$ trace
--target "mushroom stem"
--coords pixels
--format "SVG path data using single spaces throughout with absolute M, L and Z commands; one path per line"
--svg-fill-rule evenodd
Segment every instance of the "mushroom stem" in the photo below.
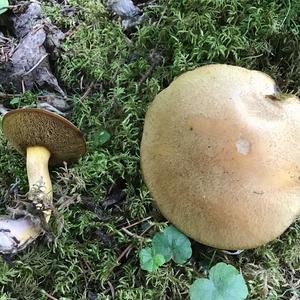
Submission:
M 27 172 L 29 184 L 29 194 L 32 194 L 32 198 L 33 202 L 37 208 L 43 209 L 45 205 L 51 205 L 53 197 L 52 192 L 52 186 L 48 169 L 48 163 L 50 156 L 50 152 L 45 147 L 37 146 L 27 147 Z M 22 217 L 17 219 L 13 219 L 5 216 L 0 218 L 0 253 L 15 253 L 25 248 L 29 243 L 33 241 L 41 234 L 42 230 L 41 226 L 33 222 L 27 217 Z M 45 221 L 48 222 L 51 215 L 51 209 L 47 208 L 43 210 Z
M 24 249 L 27 245 L 33 241 L 41 234 L 41 230 L 40 226 L 36 225 L 28 218 L 24 217 L 17 219 L 13 219 L 4 216 L 0 218 L 0 253 L 7 254 L 12 254 Z
M 48 166 L 48 162 L 50 157 L 50 153 L 48 149 L 44 147 L 40 146 L 33 146 L 27 148 L 26 162 L 27 172 L 29 184 L 29 191 L 34 193 L 35 195 L 33 200 L 38 209 L 40 206 L 41 208 L 45 205 L 49 204 L 51 205 L 53 197 L 52 190 L 52 186 L 49 174 Z M 47 209 L 42 212 L 44 213 L 46 222 L 48 222 L 50 218 L 51 213 L 51 209 Z M 46 204 L 44 200 L 48 201 Z

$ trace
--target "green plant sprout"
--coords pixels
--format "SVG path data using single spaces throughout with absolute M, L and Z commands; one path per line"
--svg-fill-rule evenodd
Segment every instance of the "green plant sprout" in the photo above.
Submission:
M 212 267 L 209 271 L 209 279 L 201 278 L 194 281 L 190 288 L 189 292 L 191 300 L 242 300 L 246 298 L 248 294 L 248 289 L 244 279 L 237 269 L 230 265 L 223 263 L 219 263 Z
M 169 226 L 162 232 L 157 233 L 154 237 L 152 242 L 155 253 L 162 254 L 166 262 L 168 262 L 172 259 L 175 263 L 179 264 L 183 264 L 191 257 L 192 253 L 191 244 L 188 238 L 173 226 Z
M 0 15 L 7 11 L 7 9 L 9 5 L 9 4 L 8 0 L 0 0 Z
M 202 278 L 196 279 L 190 287 L 189 293 L 191 300 L 242 300 L 246 298 L 248 294 L 248 288 L 242 275 L 231 265 L 223 263 L 218 263 L 209 270 L 209 279 Z M 176 264 L 183 264 L 187 262 L 192 255 L 192 251 L 191 244 L 188 238 L 173 226 L 172 225 L 167 227 L 161 232 L 155 234 L 152 241 L 152 247 L 148 247 L 141 250 L 139 254 L 141 268 L 149 272 L 154 272 L 158 270 L 160 266 L 168 262 L 172 259 Z
M 147 271 L 152 272 L 156 271 L 159 267 L 168 262 L 172 259 L 175 263 L 179 264 L 183 264 L 191 257 L 192 253 L 191 244 L 188 238 L 173 226 L 168 226 L 161 232 L 156 233 L 153 239 L 152 243 L 152 247 L 147 248 L 140 250 L 140 264 L 142 269 Z
M 150 272 L 155 272 L 161 266 L 166 262 L 163 255 L 161 254 L 156 254 L 154 249 L 149 247 L 142 249 L 139 254 L 141 267 L 142 269 L 147 271 Z

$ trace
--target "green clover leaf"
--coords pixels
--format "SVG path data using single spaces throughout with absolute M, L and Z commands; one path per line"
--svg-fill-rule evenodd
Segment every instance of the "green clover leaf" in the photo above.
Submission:
M 173 226 L 169 226 L 162 232 L 155 234 L 153 241 L 153 247 L 156 253 L 158 253 L 164 256 L 165 262 L 169 262 L 172 258 L 176 263 L 181 264 L 185 263 L 191 256 L 192 254 L 191 244 L 188 238 Z
M 7 12 L 8 5 L 9 7 L 9 3 L 8 0 L 0 0 L 0 14 L 3 14 L 6 10 Z
M 140 260 L 140 264 L 142 269 L 147 271 L 150 272 L 155 272 L 159 267 L 165 263 L 165 261 L 164 257 L 160 254 L 156 254 L 153 248 L 147 247 L 149 248 L 142 249 L 139 254 Z
M 233 266 L 223 263 L 219 263 L 212 267 L 209 271 L 209 279 L 197 279 L 191 286 L 189 291 L 191 300 L 232 300 L 242 300 L 246 298 L 248 294 L 248 289 L 244 279 L 242 275 Z

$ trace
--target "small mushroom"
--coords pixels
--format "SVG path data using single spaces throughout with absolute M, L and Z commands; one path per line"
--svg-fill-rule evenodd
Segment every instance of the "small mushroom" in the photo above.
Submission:
M 201 67 L 180 76 L 155 98 L 146 115 L 141 146 L 141 167 L 145 181 L 156 204 L 164 216 L 187 235 L 199 242 L 214 247 L 228 250 L 253 248 L 271 241 L 284 232 L 300 213 L 300 102 L 296 96 L 280 94 L 272 78 L 261 72 L 234 66 L 215 64 Z
M 52 196 L 52 186 L 48 169 L 48 163 L 51 165 L 58 165 L 65 161 L 69 163 L 78 160 L 86 151 L 86 145 L 83 137 L 80 131 L 71 122 L 60 116 L 50 112 L 40 109 L 19 109 L 8 112 L 4 117 L 2 124 L 4 133 L 11 145 L 20 153 L 26 157 L 26 165 L 29 184 L 29 192 L 33 192 L 33 203 L 37 209 L 42 210 L 45 221 L 48 223 L 51 215 Z M 24 216 L 19 218 L 0 217 L 0 253 L 15 253 L 23 249 L 31 242 L 37 238 L 42 232 L 42 228 L 32 220 Z

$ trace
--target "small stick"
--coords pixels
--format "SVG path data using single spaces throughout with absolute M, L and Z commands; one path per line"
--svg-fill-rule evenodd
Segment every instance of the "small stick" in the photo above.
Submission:
M 25 83 L 23 79 L 21 82 L 22 86 L 22 92 L 25 93 L 26 91 Z
M 138 83 L 139 87 L 140 86 L 145 82 L 148 77 L 150 77 L 150 76 L 154 70 L 156 66 L 157 65 L 152 64 L 144 74 Z
M 25 73 L 24 72 L 24 76 L 25 76 L 29 74 L 41 64 L 48 55 L 49 54 L 45 54 L 31 69 Z
M 240 255 L 244 250 L 230 251 L 224 250 L 220 250 L 224 253 L 230 255 Z
M 120 261 L 126 254 L 128 252 L 132 249 L 132 247 L 134 246 L 130 245 L 126 247 L 122 252 L 117 259 L 118 264 Z
M 92 89 L 94 86 L 94 82 L 91 82 L 88 87 L 84 93 L 80 98 L 81 101 L 85 99 L 90 93 Z
M 20 94 L 9 94 L 1 92 L 0 93 L 0 98 L 7 99 L 9 99 L 15 97 L 19 97 L 22 95 Z
M 49 299 L 54 300 L 58 300 L 58 299 L 48 293 L 44 290 L 43 289 L 43 292 Z
M 83 90 L 83 84 L 84 76 L 81 76 L 80 81 L 80 90 Z
M 108 283 L 111 293 L 113 300 L 115 297 L 115 291 L 113 285 L 112 284 L 108 279 Z
M 74 27 L 76 28 L 71 29 L 65 33 L 65 36 L 69 38 L 70 38 L 79 30 L 79 26 Z
M 122 258 L 130 251 L 132 250 L 133 246 L 134 245 L 129 245 L 129 246 L 125 248 L 126 249 L 122 251 L 122 252 L 117 259 L 118 264 Z M 150 227 L 151 229 L 153 225 L 151 225 L 143 231 L 140 235 L 141 238 L 146 232 L 150 230 Z
M 139 235 L 135 234 L 131 232 L 125 228 L 120 229 L 122 230 L 127 234 L 130 236 L 140 239 L 143 239 L 143 237 Z
M 130 224 L 122 228 L 123 229 L 127 229 L 137 225 L 146 221 L 152 218 L 152 216 L 148 216 L 150 217 L 147 217 L 143 219 L 132 224 Z

